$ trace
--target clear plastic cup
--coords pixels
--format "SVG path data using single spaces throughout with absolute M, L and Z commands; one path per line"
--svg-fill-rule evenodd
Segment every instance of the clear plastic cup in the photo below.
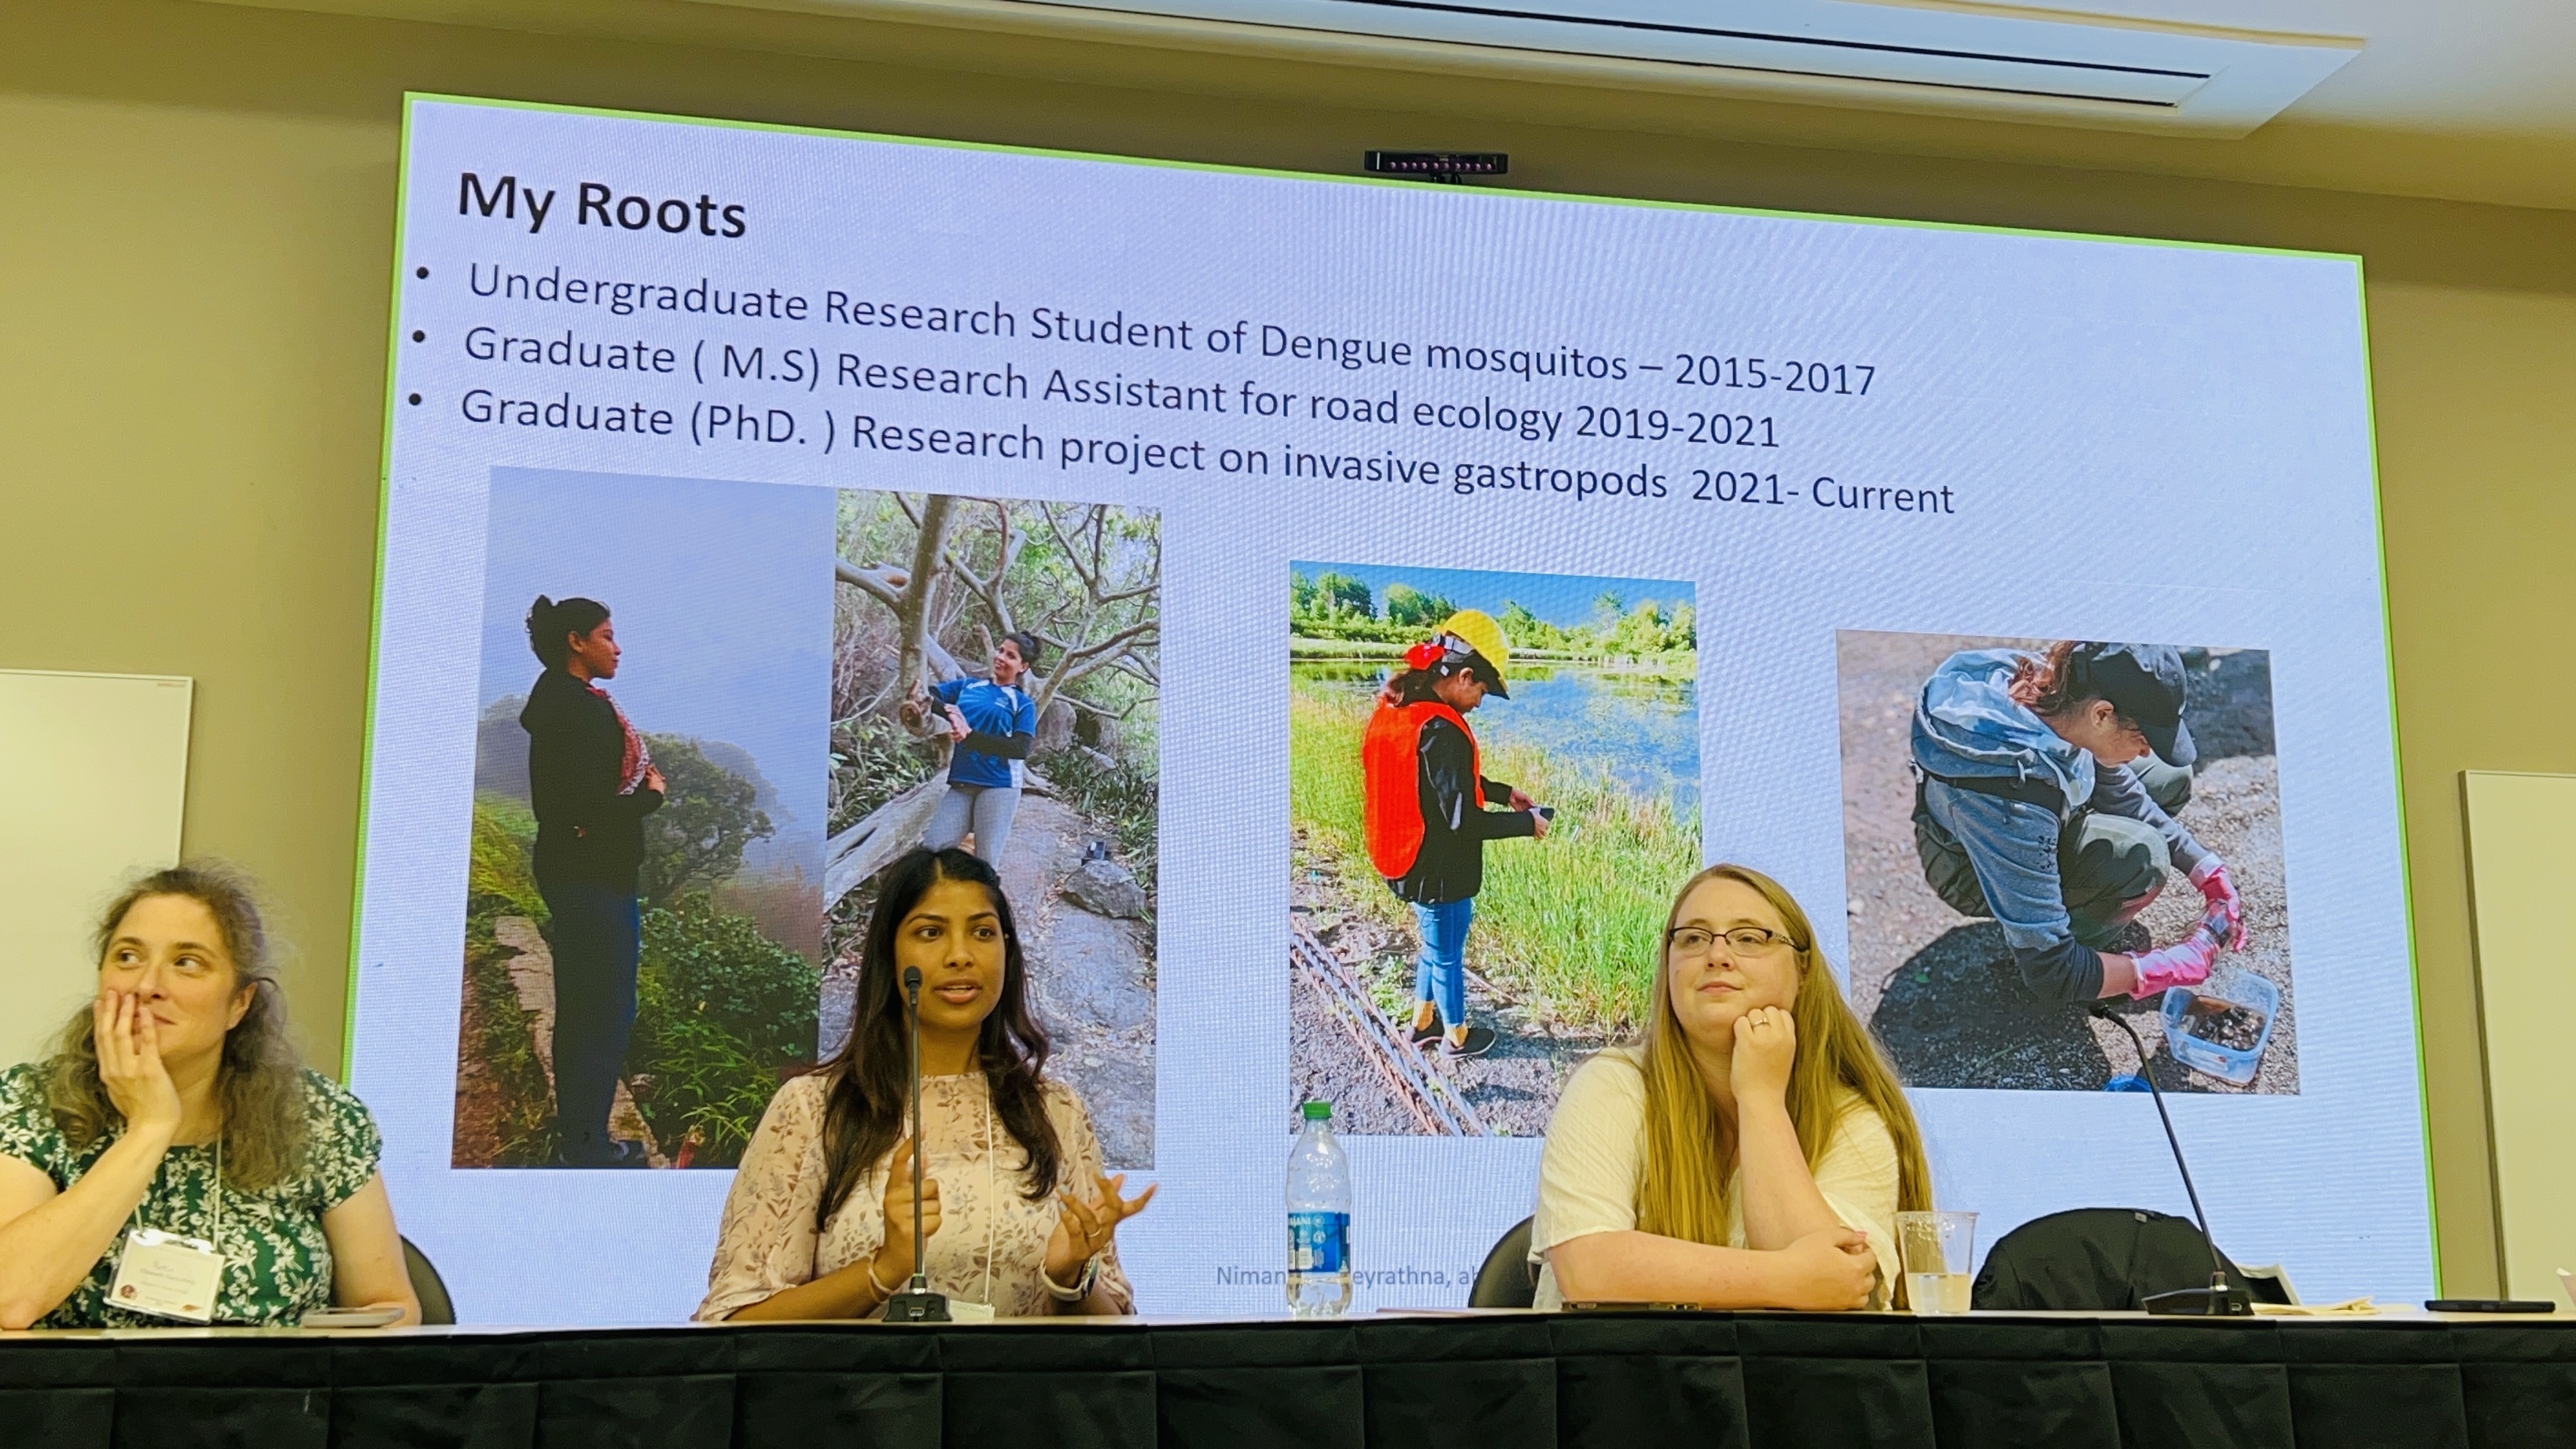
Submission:
M 1952 1211 L 1899 1212 L 1896 1217 L 1896 1235 L 1907 1300 L 1913 1312 L 1928 1315 L 1964 1314 L 1970 1309 L 1976 1212 Z

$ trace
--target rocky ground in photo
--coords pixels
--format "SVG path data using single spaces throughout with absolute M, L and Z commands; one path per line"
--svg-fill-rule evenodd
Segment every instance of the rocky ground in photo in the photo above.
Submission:
M 552 954 L 535 921 L 523 916 L 501 916 L 493 925 L 494 940 L 515 953 L 505 965 L 520 1011 L 525 1015 L 534 1050 L 551 1090 L 555 1000 Z M 470 1053 L 460 1072 L 467 1080 L 460 1089 L 459 1166 L 467 1163 L 469 1149 L 481 1152 L 477 1165 L 489 1165 L 498 1151 L 488 1124 L 498 1111 L 483 1082 L 484 1065 Z M 671 1164 L 637 1108 L 627 1082 L 621 1078 L 615 1087 L 609 1123 L 611 1137 L 643 1144 L 649 1165 L 658 1168 Z M 469 1117 L 477 1124 L 470 1135 L 463 1126 Z
M 1150 1169 L 1154 1164 L 1156 1028 L 1154 930 L 1150 919 L 1119 919 L 1087 909 L 1063 888 L 1083 867 L 1084 855 L 1096 837 L 1082 816 L 1050 797 L 1031 793 L 1021 803 L 1001 874 L 1014 906 L 1030 969 L 1032 1007 L 1053 1044 L 1047 1075 L 1078 1090 L 1089 1108 L 1109 1170 Z M 1119 909 L 1130 902 L 1106 891 L 1092 893 L 1095 901 Z
M 2099 1090 L 2112 1075 L 2139 1070 L 2137 1052 L 2116 1025 L 2090 1018 L 2078 1007 L 2039 1001 L 2024 988 L 1997 926 L 1952 912 L 1924 882 L 1913 839 L 1909 738 L 1913 706 L 1930 671 L 1956 649 L 2036 642 L 1844 631 L 1839 637 L 1845 841 L 1853 1000 L 1913 1086 Z M 2174 1091 L 2296 1093 L 2298 1054 L 2267 654 L 2241 651 L 2197 657 L 2187 711 L 2201 755 L 2192 798 L 2176 818 L 2227 862 L 2245 902 L 2250 947 L 2221 961 L 2269 979 L 2281 992 L 2281 1014 L 2255 1080 L 2240 1088 L 2182 1066 L 2168 1055 L 2157 1001 L 2115 1003 L 2147 1048 L 2149 1073 L 2160 1088 Z M 2176 940 L 2199 918 L 2200 894 L 2178 871 L 2139 921 L 2157 946 Z
M 506 1092 L 489 1061 L 470 1047 L 460 1052 L 450 1165 L 461 1168 L 498 1166 L 505 1148 L 500 1123 L 506 1104 Z M 460 1041 L 470 1044 L 487 1041 L 488 1020 L 477 991 L 473 972 L 470 968 L 464 975 L 461 997 Z
M 1500 1038 L 1487 1056 L 1459 1061 L 1431 1049 L 1424 1055 L 1467 1099 L 1494 1135 L 1543 1136 L 1564 1082 L 1584 1058 L 1609 1042 L 1547 1020 L 1471 967 L 1466 1004 L 1470 1023 L 1495 1028 Z M 1334 1104 L 1336 1132 L 1366 1135 L 1424 1135 L 1425 1129 L 1403 1104 L 1402 1096 L 1325 1001 L 1291 971 L 1291 1103 L 1323 1099 Z M 1409 1031 L 1418 942 L 1411 931 L 1394 929 L 1358 907 L 1353 890 L 1386 888 L 1376 879 L 1353 884 L 1300 849 L 1295 856 L 1291 903 L 1325 947 L 1356 970 L 1393 1026 Z

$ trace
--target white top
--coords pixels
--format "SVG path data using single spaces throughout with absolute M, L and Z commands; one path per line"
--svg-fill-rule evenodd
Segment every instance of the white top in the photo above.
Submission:
M 1547 1257 L 1556 1245 L 1591 1234 L 1637 1230 L 1636 1191 L 1645 1158 L 1643 1127 L 1646 1096 L 1641 1047 L 1619 1047 L 1599 1052 L 1569 1079 L 1547 1129 L 1531 1243 L 1531 1261 L 1542 1265 L 1534 1306 L 1545 1311 L 1564 1304 Z M 1896 1146 L 1882 1119 L 1858 1094 L 1845 1091 L 1841 1121 L 1812 1172 L 1821 1195 L 1842 1225 L 1866 1233 L 1880 1268 L 1881 1286 L 1873 1304 L 1883 1302 L 1896 1281 L 1898 1262 L 1894 1223 L 1900 1185 Z M 1747 1248 L 1740 1168 L 1727 1183 L 1728 1247 Z

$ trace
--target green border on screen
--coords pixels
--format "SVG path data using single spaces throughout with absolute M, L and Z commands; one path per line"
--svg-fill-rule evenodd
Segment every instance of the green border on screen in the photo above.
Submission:
M 379 500 L 370 619 L 369 655 L 362 743 L 360 792 L 354 853 L 352 915 L 349 931 L 349 960 L 344 997 L 339 1078 L 344 1085 L 353 1071 L 355 1023 L 362 962 L 360 953 L 367 882 L 368 849 L 372 811 L 372 791 L 387 548 L 390 523 L 391 448 L 393 444 L 402 313 L 400 303 L 405 255 L 413 96 L 406 94 L 397 161 L 397 203 L 390 272 L 393 285 L 388 300 L 388 344 L 384 390 L 385 420 L 379 458 Z
M 2385 520 L 2379 478 L 2363 258 L 2352 253 L 1953 222 L 1874 217 L 1489 186 L 1462 188 L 1402 178 L 1329 174 L 683 115 L 425 92 L 404 93 L 388 348 L 375 581 L 350 944 L 351 956 L 343 1023 L 342 1078 L 352 1066 L 369 834 L 391 464 L 400 340 L 405 232 L 414 114 L 423 103 L 704 127 L 772 134 L 1234 175 L 1530 200 L 1951 232 L 2339 261 L 2352 264 L 2362 338 L 2363 400 L 2370 453 L 2370 485 L 2379 549 L 2379 572 L 2396 806 L 2407 968 L 2416 996 L 2417 1102 L 2433 1274 L 2439 1294 L 2442 1262 L 2433 1169 L 2421 1003 L 2421 981 L 2413 935 L 2412 882 L 2397 709 L 2393 624 L 2389 603 Z
M 2361 259 L 2355 257 L 2356 311 L 2362 334 L 2363 401 L 2370 452 L 2370 475 L 2377 540 L 2389 722 L 2394 779 L 2405 952 L 2414 1010 L 2419 1123 L 2428 1226 L 2432 1235 L 2432 1265 L 2436 1297 L 2446 1297 L 2429 1105 L 2429 1062 L 2426 1054 L 2422 1000 L 2423 984 L 2414 936 L 2412 864 L 2395 665 L 2394 621 L 2389 592 L 2387 535 L 2376 440 L 2375 389 L 2371 368 L 2366 286 Z

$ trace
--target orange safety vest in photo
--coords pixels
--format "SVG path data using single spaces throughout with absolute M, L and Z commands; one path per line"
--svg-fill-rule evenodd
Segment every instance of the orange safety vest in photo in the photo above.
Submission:
M 1433 718 L 1444 719 L 1458 728 L 1469 741 L 1473 763 L 1474 807 L 1483 809 L 1481 753 L 1474 734 L 1460 714 L 1444 703 L 1429 701 L 1393 707 L 1380 704 L 1368 724 L 1363 747 L 1365 833 L 1372 861 L 1381 875 L 1393 881 L 1412 871 L 1426 832 L 1420 800 L 1419 738 L 1422 727 Z

